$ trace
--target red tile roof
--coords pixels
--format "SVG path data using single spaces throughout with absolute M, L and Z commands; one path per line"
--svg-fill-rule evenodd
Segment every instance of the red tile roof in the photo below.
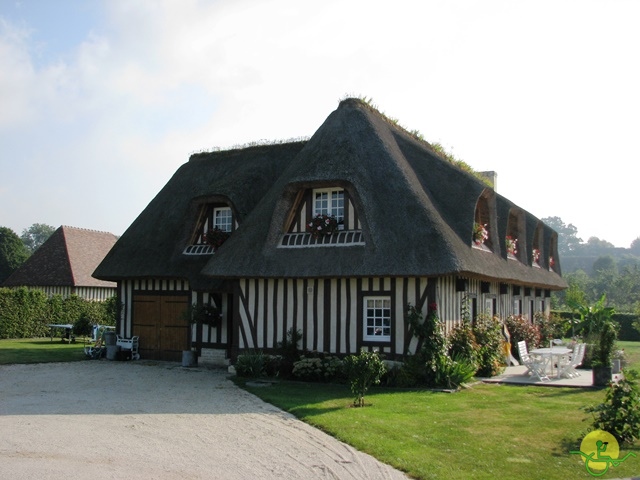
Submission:
M 51 236 L 28 260 L 5 281 L 3 286 L 63 286 L 86 287 L 115 287 L 116 283 L 97 279 L 92 277 L 92 273 L 116 242 L 117 237 L 111 233 L 66 226 L 60 226 Z

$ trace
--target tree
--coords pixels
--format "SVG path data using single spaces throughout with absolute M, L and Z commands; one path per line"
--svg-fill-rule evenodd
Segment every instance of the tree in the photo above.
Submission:
M 22 242 L 18 235 L 10 229 L 5 227 L 0 227 L 0 283 L 4 282 L 30 255 L 28 250 Z
M 560 217 L 547 217 L 542 219 L 542 221 L 558 233 L 558 251 L 560 255 L 564 255 L 573 252 L 579 247 L 583 240 L 577 236 L 577 228 L 572 224 L 565 224 Z
M 581 245 L 579 249 L 581 253 L 593 255 L 604 255 L 611 251 L 615 246 L 609 242 L 605 240 L 593 236 L 588 239 L 586 243 Z
M 630 246 L 630 251 L 633 255 L 640 256 L 640 237 L 638 237 L 634 240 L 633 240 Z
M 54 227 L 44 224 L 35 223 L 27 229 L 24 229 L 20 238 L 29 251 L 32 253 L 40 247 L 55 231 Z

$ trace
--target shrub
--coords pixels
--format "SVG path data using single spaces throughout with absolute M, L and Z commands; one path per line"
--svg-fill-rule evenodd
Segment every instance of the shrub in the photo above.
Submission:
M 447 339 L 437 313 L 437 305 L 434 303 L 428 305 L 428 311 L 426 319 L 422 322 L 422 313 L 414 306 L 409 304 L 406 319 L 411 328 L 412 334 L 418 338 L 419 351 L 415 355 L 415 360 L 419 366 L 420 362 L 424 371 L 422 375 L 418 374 L 418 377 L 422 376 L 427 385 L 435 385 L 438 366 L 445 362 L 440 357 L 447 355 Z
M 479 346 L 476 341 L 472 326 L 466 321 L 464 321 L 453 328 L 449 334 L 448 339 L 448 353 L 451 358 L 456 358 L 459 360 L 465 360 L 477 369 L 478 361 Z
M 235 366 L 236 374 L 241 377 L 257 378 L 263 376 L 265 373 L 266 357 L 261 351 L 251 351 L 238 356 Z
M 538 347 L 541 339 L 539 326 L 533 324 L 525 317 L 521 315 L 513 315 L 504 320 L 509 331 L 512 355 L 520 360 L 517 343 L 524 340 L 527 344 L 528 349 L 532 349 Z
M 354 406 L 360 407 L 364 406 L 364 397 L 371 385 L 379 384 L 380 380 L 386 369 L 384 364 L 379 357 L 377 353 L 363 351 L 358 355 L 349 355 L 344 361 L 345 372 L 350 383 L 350 387 L 352 392 L 356 397 L 354 401 Z
M 559 316 L 554 314 L 550 315 L 546 315 L 541 312 L 537 312 L 534 316 L 534 324 L 538 327 L 540 334 L 540 342 L 546 345 L 552 340 L 558 338 L 563 338 L 566 333 L 566 322 Z
M 313 381 L 330 381 L 336 379 L 342 374 L 343 362 L 338 358 L 333 356 L 319 357 L 308 357 L 302 356 L 299 361 L 294 363 L 292 375 L 302 380 Z
M 617 383 L 610 382 L 605 394 L 605 401 L 601 404 L 585 408 L 586 411 L 594 414 L 593 428 L 603 430 L 611 434 L 621 443 L 631 444 L 640 437 L 640 392 L 636 383 L 637 371 L 624 371 L 624 378 Z
M 12 289 L 2 288 L 0 292 L 0 338 L 26 338 L 47 336 L 50 331 L 48 324 L 70 324 L 74 325 L 74 333 L 83 334 L 86 329 L 85 323 L 107 325 L 114 325 L 121 309 L 121 305 L 115 296 L 104 302 L 97 302 L 89 301 L 75 295 L 65 298 L 59 295 L 49 297 L 43 292 L 39 290 L 29 290 L 25 288 Z M 77 322 L 79 331 L 75 331 L 75 326 Z
M 476 365 L 470 362 L 468 359 L 457 356 L 453 358 L 444 355 L 439 358 L 436 379 L 436 385 L 443 386 L 447 388 L 456 388 L 463 384 L 468 382 L 474 377 L 476 370 Z
M 504 368 L 504 340 L 502 334 L 502 326 L 500 320 L 496 317 L 480 314 L 477 318 L 473 326 L 473 332 L 477 342 L 480 346 L 478 358 L 479 367 L 477 374 L 480 376 L 488 377 L 500 374 Z
M 278 352 L 281 358 L 279 369 L 279 373 L 284 377 L 288 377 L 292 375 L 294 365 L 300 358 L 300 352 L 298 348 L 298 344 L 302 338 L 302 331 L 291 328 L 287 332 L 286 336 L 282 341 L 278 343 Z

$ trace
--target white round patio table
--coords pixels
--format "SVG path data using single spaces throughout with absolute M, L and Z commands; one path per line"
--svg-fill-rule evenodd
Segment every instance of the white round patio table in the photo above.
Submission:
M 571 353 L 572 353 L 572 349 L 566 347 L 558 346 L 554 346 L 552 347 L 547 347 L 534 349 L 528 352 L 531 355 L 539 356 L 544 359 L 545 363 L 545 371 L 549 370 L 549 374 L 554 377 L 553 373 L 554 365 L 560 364 L 560 358 Z M 558 368 L 555 375 L 557 379 L 559 372 Z

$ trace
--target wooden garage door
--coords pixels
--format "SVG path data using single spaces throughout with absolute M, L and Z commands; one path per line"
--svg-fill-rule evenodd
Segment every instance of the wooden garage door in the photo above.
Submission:
M 134 295 L 133 300 L 132 325 L 133 335 L 140 336 L 140 353 L 142 358 L 157 359 L 176 361 L 180 361 L 182 357 L 182 351 L 190 348 L 189 334 L 191 330 L 185 314 L 188 308 L 188 295 Z

